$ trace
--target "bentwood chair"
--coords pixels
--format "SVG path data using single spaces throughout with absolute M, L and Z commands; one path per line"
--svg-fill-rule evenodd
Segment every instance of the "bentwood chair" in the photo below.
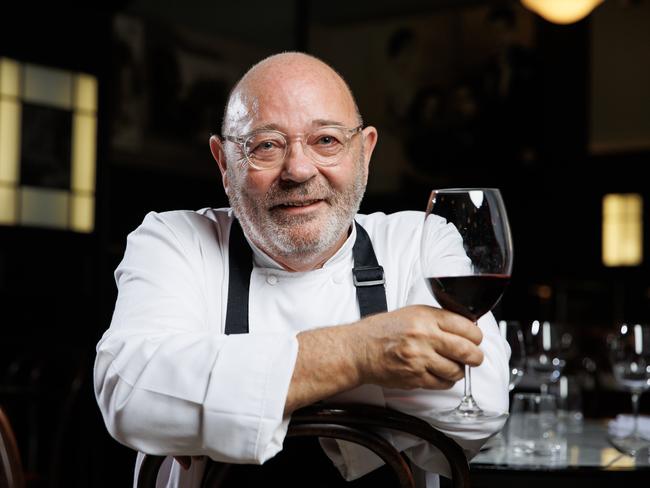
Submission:
M 25 484 L 21 461 L 16 441 L 10 422 L 0 406 L 0 488 L 24 488 Z
M 465 488 L 470 486 L 468 462 L 461 448 L 457 443 L 422 420 L 388 408 L 359 404 L 331 405 L 314 405 L 295 411 L 288 429 L 287 437 L 313 437 L 341 439 L 364 446 L 375 453 L 389 466 L 396 477 L 397 485 L 402 488 L 414 488 L 414 480 L 412 471 L 402 454 L 381 436 L 376 433 L 376 429 L 388 429 L 409 434 L 427 441 L 440 450 L 449 463 L 452 478 L 451 483 L 454 488 Z M 202 482 L 202 488 L 228 487 L 228 472 L 233 465 L 209 461 Z M 138 478 L 138 488 L 155 488 L 157 472 L 166 457 L 146 455 L 141 465 Z

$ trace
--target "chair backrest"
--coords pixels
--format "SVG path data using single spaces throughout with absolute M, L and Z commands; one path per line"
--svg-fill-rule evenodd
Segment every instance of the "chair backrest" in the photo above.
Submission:
M 338 405 L 329 404 L 308 406 L 293 413 L 287 437 L 302 437 L 307 436 L 332 438 L 344 440 L 364 446 L 376 454 L 393 470 L 400 488 L 414 488 L 413 473 L 401 453 L 382 437 L 375 432 L 379 428 L 403 432 L 425 440 L 440 450 L 450 464 L 452 487 L 457 488 L 466 488 L 470 486 L 469 465 L 461 447 L 457 443 L 422 420 L 410 415 L 387 408 L 360 404 L 344 404 Z M 142 462 L 138 477 L 138 488 L 155 488 L 157 473 L 165 457 L 147 455 Z M 227 486 L 228 478 L 229 464 L 210 461 L 207 466 L 201 487 L 212 488 Z
M 25 484 L 21 461 L 15 437 L 10 422 L 2 408 L 0 406 L 0 488 L 24 488 Z

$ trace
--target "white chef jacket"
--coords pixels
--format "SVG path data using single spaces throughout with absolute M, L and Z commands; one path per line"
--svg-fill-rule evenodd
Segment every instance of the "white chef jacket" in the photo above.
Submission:
M 128 236 L 126 253 L 115 274 L 119 292 L 111 325 L 98 343 L 94 374 L 96 397 L 109 432 L 118 441 L 141 452 L 157 455 L 204 455 L 221 462 L 262 463 L 280 451 L 290 419 L 282 414 L 298 350 L 297 333 L 316 327 L 351 323 L 360 319 L 352 272 L 356 231 L 353 225 L 346 243 L 318 270 L 290 273 L 251 243 L 255 259 L 249 290 L 249 334 L 224 335 L 228 288 L 228 240 L 233 214 L 230 209 L 149 213 L 140 227 Z M 377 258 L 385 273 L 388 311 L 412 304 L 437 305 L 420 274 L 419 249 L 423 217 L 422 212 L 401 212 L 390 215 L 379 213 L 355 216 L 371 238 Z M 506 412 L 508 408 L 508 346 L 499 333 L 491 313 L 478 321 L 484 337 L 481 346 L 485 358 L 481 366 L 472 369 L 473 395 L 484 409 Z M 423 418 L 436 426 L 433 411 L 455 407 L 463 394 L 462 380 L 449 390 L 399 390 L 366 385 L 334 397 L 334 401 L 354 401 L 384 405 Z M 348 480 L 357 478 L 382 464 L 380 459 L 365 449 L 343 441 L 324 441 L 327 453 Z M 404 435 L 384 434 L 425 471 L 449 474 L 449 468 L 437 449 Z M 465 424 L 441 430 L 456 440 L 471 457 L 491 434 L 502 428 L 503 419 L 482 425 Z M 453 264 L 464 256 L 456 231 L 440 218 L 436 254 Z M 205 463 L 195 461 L 187 472 L 176 463 L 167 463 L 168 486 L 197 487 Z

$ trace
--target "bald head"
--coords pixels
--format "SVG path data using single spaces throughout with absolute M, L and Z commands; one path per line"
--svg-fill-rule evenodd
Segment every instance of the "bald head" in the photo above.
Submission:
M 363 128 L 354 98 L 342 77 L 326 64 L 316 58 L 300 53 L 283 53 L 265 59 L 250 69 L 236 85 L 229 98 L 222 129 L 223 140 L 213 135 L 210 139 L 210 149 L 221 170 L 223 184 L 234 212 L 248 238 L 287 270 L 305 271 L 319 267 L 343 245 L 365 190 L 370 159 L 377 140 L 377 130 L 371 126 Z M 255 157 L 264 157 L 280 147 L 285 151 L 281 163 L 268 168 L 260 168 L 249 159 L 251 151 Z M 337 161 L 324 165 L 314 153 L 327 154 L 327 151 L 336 151 Z M 261 142 L 251 135 L 266 133 Z M 276 136 L 278 132 L 285 134 L 284 140 Z
M 248 126 L 247 121 L 259 113 L 261 103 L 282 103 L 283 98 L 302 95 L 305 90 L 327 87 L 331 95 L 336 97 L 353 112 L 355 125 L 362 124 L 361 116 L 349 86 L 337 72 L 324 62 L 313 56 L 297 52 L 286 52 L 268 57 L 251 67 L 235 86 L 230 94 L 224 115 L 221 134 L 240 133 L 240 126 Z M 251 127 L 245 127 L 244 133 Z

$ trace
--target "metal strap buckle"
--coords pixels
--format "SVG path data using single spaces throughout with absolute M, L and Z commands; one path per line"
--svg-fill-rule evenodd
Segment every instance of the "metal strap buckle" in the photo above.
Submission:
M 382 285 L 385 283 L 385 278 L 384 271 L 382 266 L 361 266 L 353 268 L 353 282 L 356 287 L 364 287 Z

